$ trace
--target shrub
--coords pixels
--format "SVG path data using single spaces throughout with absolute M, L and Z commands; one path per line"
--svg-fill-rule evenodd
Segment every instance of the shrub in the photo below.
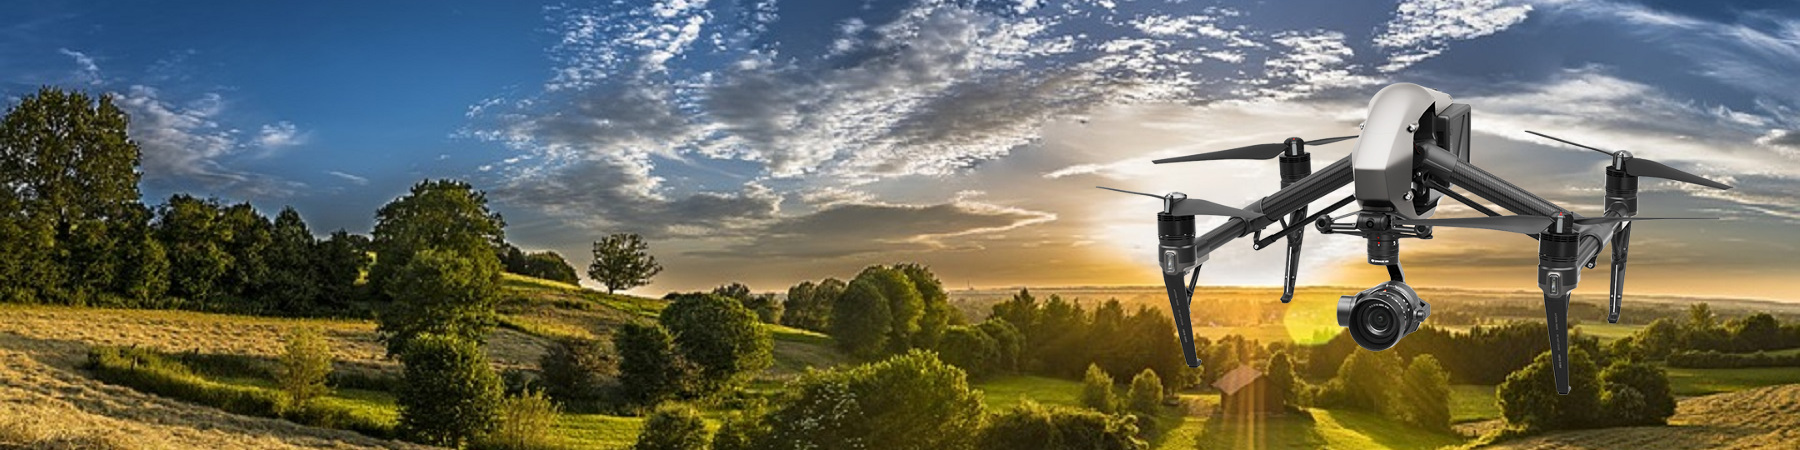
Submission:
M 993 417 L 980 433 L 978 447 L 987 450 L 1076 450 L 1134 450 L 1148 448 L 1147 444 L 1135 436 L 1138 431 L 1133 416 L 1113 416 L 1093 411 L 1070 408 L 1049 408 L 1027 401 L 1007 412 Z
M 329 395 L 330 389 L 326 384 L 327 378 L 332 370 L 332 358 L 329 346 L 318 329 L 309 327 L 301 327 L 293 330 L 287 338 L 284 351 L 274 372 L 274 379 L 284 394 L 287 408 L 300 409 L 319 396 Z
M 805 374 L 788 386 L 761 421 L 767 427 L 748 431 L 747 448 L 766 449 L 831 448 L 879 448 L 899 450 L 963 450 L 972 447 L 982 419 L 983 408 L 980 393 L 970 389 L 961 370 L 941 362 L 934 353 L 916 350 L 880 362 Z
M 391 354 L 404 351 L 413 337 L 422 334 L 450 335 L 462 340 L 480 342 L 499 321 L 495 308 L 498 302 L 499 264 L 490 252 L 482 252 L 473 258 L 450 251 L 430 248 L 416 252 L 406 264 L 391 269 L 393 274 L 383 283 L 383 293 L 393 300 L 379 316 L 378 332 Z
M 541 378 L 545 391 L 551 398 L 567 403 L 588 401 L 598 397 L 601 379 L 616 375 L 617 369 L 613 356 L 603 342 L 589 339 L 572 338 L 560 340 L 552 345 L 540 359 Z
M 493 429 L 502 397 L 501 380 L 490 366 L 480 347 L 473 342 L 451 336 L 427 333 L 415 336 L 401 353 L 401 359 L 405 366 L 405 380 L 396 393 L 400 417 L 398 431 L 403 439 L 424 444 L 457 447 Z
M 1025 339 L 1017 327 L 1002 318 L 992 317 L 974 326 L 996 341 L 997 357 L 995 364 L 995 372 L 1010 373 L 1018 371 L 1021 367 L 1022 354 L 1025 344 Z
M 1609 426 L 1663 425 L 1675 412 L 1676 406 L 1666 374 L 1663 370 L 1653 365 L 1638 363 L 1615 362 L 1600 373 L 1600 383 L 1607 388 L 1600 400 Z
M 147 349 L 132 347 L 96 347 L 90 350 L 87 366 L 100 381 L 125 386 L 148 393 L 213 407 L 232 413 L 265 417 L 280 417 L 305 425 L 348 430 L 383 439 L 390 438 L 395 434 L 393 424 L 355 409 L 316 402 L 307 403 L 297 408 L 282 409 L 284 395 L 277 391 L 252 387 L 229 385 L 206 380 L 175 359 Z
M 1398 395 L 1401 405 L 1405 410 L 1404 418 L 1409 422 L 1427 429 L 1447 431 L 1450 425 L 1450 389 L 1448 375 L 1432 355 L 1418 355 L 1406 368 Z
M 698 388 L 708 392 L 715 392 L 741 383 L 772 364 L 773 341 L 768 331 L 755 315 L 738 302 L 718 295 L 705 294 L 684 296 L 665 308 L 659 317 L 659 322 L 674 337 L 674 342 L 684 359 L 698 367 Z
M 1152 369 L 1145 369 L 1133 378 L 1127 396 L 1127 405 L 1130 410 L 1142 414 L 1146 418 L 1154 416 L 1163 397 L 1164 389 L 1163 384 L 1159 376 Z
M 631 450 L 705 450 L 708 445 L 708 437 L 704 422 L 699 412 L 690 406 L 678 404 L 662 404 L 646 420 L 643 428 Z
M 474 447 L 489 450 L 536 450 L 560 448 L 551 430 L 561 409 L 540 391 L 534 391 L 519 395 L 506 397 L 498 407 L 498 422 L 493 431 L 481 436 Z
M 1000 354 L 999 343 L 979 328 L 966 326 L 953 326 L 939 340 L 937 348 L 941 358 L 948 363 L 964 369 L 971 378 L 979 379 L 995 372 L 999 364 Z
M 1083 388 L 1080 399 L 1082 405 L 1106 413 L 1113 413 L 1118 402 L 1114 389 L 1114 383 L 1112 377 L 1096 365 L 1090 364 L 1084 376 Z
M 691 372 L 674 349 L 673 338 L 660 326 L 653 323 L 634 323 L 623 324 L 614 336 L 616 348 L 620 351 L 619 377 L 621 393 L 619 397 L 631 405 L 642 406 L 655 404 L 687 389 Z
M 770 433 L 770 428 L 763 419 L 763 413 L 759 404 L 741 411 L 733 411 L 728 413 L 713 436 L 709 450 L 755 450 L 753 439 L 757 436 L 762 436 Z
M 1499 401 L 1504 417 L 1508 423 L 1532 431 L 1587 428 L 1596 424 L 1599 413 L 1600 387 L 1598 380 L 1598 369 L 1586 351 L 1571 347 L 1568 360 L 1571 391 L 1568 395 L 1559 395 L 1556 391 L 1551 352 L 1541 353 L 1533 363 L 1509 375 L 1499 388 Z

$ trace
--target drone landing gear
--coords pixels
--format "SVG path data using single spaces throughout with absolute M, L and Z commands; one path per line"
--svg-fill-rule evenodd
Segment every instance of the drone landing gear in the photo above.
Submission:
M 1171 273 L 1165 272 L 1163 277 L 1171 302 L 1171 307 L 1187 365 L 1192 368 L 1198 368 L 1201 364 L 1197 354 L 1191 326 L 1191 312 L 1190 308 L 1193 291 L 1200 269 L 1200 265 L 1194 265 L 1192 276 L 1184 286 L 1182 272 Z

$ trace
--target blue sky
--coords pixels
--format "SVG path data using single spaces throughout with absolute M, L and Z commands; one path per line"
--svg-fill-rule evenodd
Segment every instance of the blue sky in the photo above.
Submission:
M 1282 139 L 1353 134 L 1369 95 L 1389 83 L 1414 81 L 1475 106 L 1476 162 L 1578 212 L 1598 212 L 1601 157 L 1522 134 L 1527 128 L 1634 153 L 1739 185 L 1725 193 L 1647 182 L 1644 215 L 1720 215 L 1717 223 L 1646 223 L 1634 237 L 1633 284 L 1643 291 L 1781 297 L 1790 289 L 1800 209 L 1800 88 L 1800 7 L 1792 2 L 1453 0 L 1248 2 L 1085 0 L 889 1 L 677 0 L 648 2 L 324 2 L 262 3 L 22 2 L 0 20 L 0 97 L 10 102 L 44 84 L 117 95 L 134 118 L 132 134 L 144 148 L 146 202 L 184 191 L 252 202 L 267 211 L 294 204 L 318 230 L 368 231 L 374 210 L 423 177 L 461 177 L 487 190 L 521 247 L 559 250 L 582 266 L 587 243 L 608 232 L 643 232 L 670 269 L 646 293 L 740 281 L 775 290 L 803 279 L 851 275 L 864 264 L 909 261 L 930 263 L 952 285 L 1152 284 L 1150 204 L 1090 188 L 1096 184 L 1148 191 L 1180 190 L 1227 204 L 1246 204 L 1275 189 L 1275 166 L 1260 161 L 1151 166 L 1148 159 Z M 1407 246 L 1408 274 L 1426 284 L 1527 289 L 1534 247 L 1514 236 L 1472 230 Z M 1385 274 L 1359 262 L 1361 241 L 1311 238 L 1303 283 L 1358 282 Z M 1215 255 L 1202 281 L 1211 284 L 1278 284 L 1280 255 L 1233 244 Z M 1354 144 L 1317 148 L 1320 161 L 1342 157 Z

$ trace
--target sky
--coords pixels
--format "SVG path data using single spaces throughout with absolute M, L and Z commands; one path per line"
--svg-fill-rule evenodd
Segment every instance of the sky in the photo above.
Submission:
M 1800 281 L 1800 112 L 1800 4 L 1784 1 L 1672 1 L 1456 0 L 1244 2 L 1092 0 L 874 1 L 812 0 L 685 0 L 630 2 L 61 2 L 24 0 L 0 17 L 0 102 L 10 105 L 44 85 L 114 96 L 132 117 L 130 135 L 142 146 L 145 202 L 157 205 L 177 191 L 252 203 L 267 213 L 292 204 L 316 231 L 370 231 L 375 210 L 424 178 L 457 178 L 476 184 L 508 222 L 507 239 L 528 250 L 556 250 L 584 268 L 591 242 L 611 232 L 642 233 L 667 271 L 637 293 L 652 295 L 741 281 L 762 292 L 825 277 L 848 278 L 870 263 L 922 262 L 951 287 L 1156 285 L 1154 200 L 1093 189 L 1095 185 L 1150 192 L 1176 191 L 1234 206 L 1247 205 L 1279 187 L 1273 160 L 1151 165 L 1152 159 L 1279 140 L 1356 134 L 1370 95 L 1392 82 L 1420 83 L 1474 106 L 1473 162 L 1579 214 L 1598 215 L 1607 157 L 1524 134 L 1527 129 L 1634 154 L 1735 185 L 1729 192 L 1644 179 L 1640 215 L 1720 217 L 1718 221 L 1644 222 L 1635 226 L 1627 292 L 1791 299 Z M 1433 240 L 1401 242 L 1409 283 L 1420 286 L 1534 290 L 1536 242 L 1494 231 L 1440 229 Z M 1303 284 L 1361 285 L 1386 280 L 1385 270 L 1366 264 L 1360 238 L 1309 235 L 1299 278 Z M 1279 285 L 1283 252 L 1254 251 L 1246 238 L 1215 251 L 1199 279 L 1206 285 Z M 1316 168 L 1349 154 L 1352 142 L 1312 147 Z M 1577 292 L 1605 292 L 1605 259 Z M 1477 214 L 1446 200 L 1438 218 Z M 1200 218 L 1204 230 L 1223 219 Z

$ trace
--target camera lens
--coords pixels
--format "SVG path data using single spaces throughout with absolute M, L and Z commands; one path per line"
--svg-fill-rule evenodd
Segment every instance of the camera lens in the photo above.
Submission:
M 1382 303 L 1372 303 L 1367 306 L 1362 315 L 1362 322 L 1370 333 L 1376 336 L 1384 337 L 1393 334 L 1395 318 L 1392 309 Z

